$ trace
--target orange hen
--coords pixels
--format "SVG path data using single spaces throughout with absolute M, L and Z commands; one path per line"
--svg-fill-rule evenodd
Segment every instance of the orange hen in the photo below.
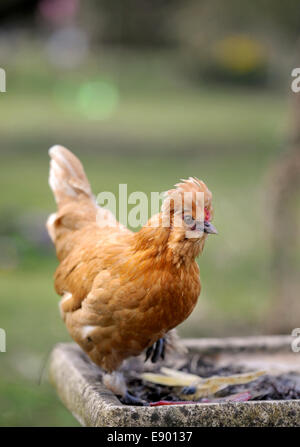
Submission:
M 51 158 L 49 182 L 57 203 L 58 211 L 49 217 L 47 224 L 48 231 L 55 245 L 59 264 L 55 274 L 55 289 L 62 298 L 60 302 L 60 311 L 71 336 L 97 365 L 109 373 L 116 370 L 125 358 L 138 355 L 164 337 L 188 317 L 194 308 L 201 290 L 198 266 L 195 259 L 202 251 L 208 233 L 217 233 L 210 221 L 212 214 L 211 193 L 203 182 L 195 178 L 184 180 L 166 193 L 161 212 L 152 217 L 140 231 L 133 233 L 115 220 L 113 226 L 107 222 L 115 219 L 109 211 L 97 205 L 80 161 L 68 150 L 60 146 L 54 146 L 49 152 Z M 184 201 L 184 192 L 190 192 L 192 199 L 188 206 Z M 177 219 L 182 220 L 182 225 L 175 225 Z M 197 192 L 201 193 L 202 200 L 198 200 Z M 200 213 L 202 221 L 195 219 Z

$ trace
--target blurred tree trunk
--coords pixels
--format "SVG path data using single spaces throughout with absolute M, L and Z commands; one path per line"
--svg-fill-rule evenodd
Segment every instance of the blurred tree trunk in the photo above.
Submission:
M 291 124 L 289 144 L 288 150 L 283 154 L 271 169 L 270 195 L 271 217 L 272 268 L 271 272 L 273 287 L 273 300 L 266 324 L 267 331 L 273 333 L 291 333 L 292 329 L 300 326 L 300 274 L 299 270 L 300 252 L 300 138 L 300 93 L 291 92 Z M 299 62 L 295 66 L 300 67 Z M 298 46 L 300 55 L 300 44 Z

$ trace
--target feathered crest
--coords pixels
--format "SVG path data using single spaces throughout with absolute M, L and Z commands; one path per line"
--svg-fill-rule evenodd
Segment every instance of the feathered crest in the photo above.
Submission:
M 181 182 L 174 184 L 175 188 L 169 190 L 165 192 L 165 197 L 162 206 L 162 213 L 176 212 L 176 208 L 182 209 L 191 208 L 192 213 L 196 213 L 196 210 L 198 207 L 203 208 L 204 204 L 204 212 L 210 216 L 212 213 L 212 206 L 211 202 L 212 198 L 212 194 L 203 181 L 202 181 L 195 177 L 190 177 L 187 179 L 181 179 Z

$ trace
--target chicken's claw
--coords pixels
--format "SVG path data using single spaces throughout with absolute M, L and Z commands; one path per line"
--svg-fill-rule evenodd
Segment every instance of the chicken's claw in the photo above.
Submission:
M 150 357 L 151 359 L 152 364 L 153 363 L 157 362 L 160 357 L 163 361 L 164 360 L 165 354 L 165 338 L 161 338 L 158 340 L 151 346 L 146 350 L 146 352 L 145 363 Z
M 148 404 L 144 401 L 141 399 L 136 397 L 127 391 L 126 392 L 122 399 L 123 403 L 128 405 L 143 406 L 147 406 Z

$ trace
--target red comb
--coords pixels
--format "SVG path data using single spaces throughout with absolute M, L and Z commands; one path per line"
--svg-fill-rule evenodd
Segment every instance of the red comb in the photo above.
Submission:
M 205 221 L 208 221 L 208 223 L 211 219 L 211 215 L 210 211 L 206 208 L 204 210 L 204 215 Z

